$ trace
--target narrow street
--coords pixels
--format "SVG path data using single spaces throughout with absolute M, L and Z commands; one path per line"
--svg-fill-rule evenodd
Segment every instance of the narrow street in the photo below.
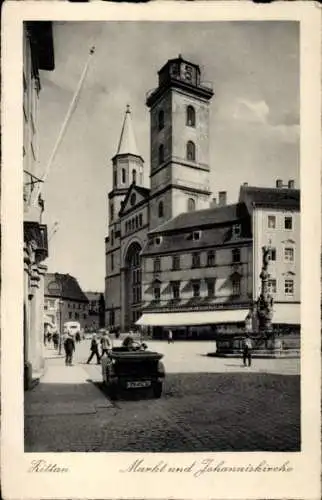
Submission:
M 222 359 L 207 357 L 213 346 L 210 342 L 179 342 L 170 344 L 154 341 L 148 343 L 150 349 L 165 353 L 164 362 L 167 374 L 163 394 L 160 400 L 151 399 L 145 395 L 141 398 L 133 396 L 111 403 L 102 387 L 100 365 L 85 365 L 89 350 L 89 341 L 83 341 L 77 348 L 73 367 L 65 367 L 63 358 L 58 358 L 53 350 L 47 349 L 47 370 L 40 384 L 32 391 L 25 393 L 25 452 L 111 452 L 116 451 L 177 452 L 208 451 L 298 451 L 300 447 L 300 392 L 299 359 L 254 359 L 252 368 L 244 368 L 239 358 Z

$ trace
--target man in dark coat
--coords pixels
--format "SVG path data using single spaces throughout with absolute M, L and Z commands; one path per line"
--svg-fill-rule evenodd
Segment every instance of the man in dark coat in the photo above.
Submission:
M 68 334 L 65 340 L 64 339 L 65 359 L 65 365 L 67 366 L 71 366 L 72 364 L 73 352 L 74 354 L 75 348 L 75 343 L 74 339 L 72 335 Z
M 88 365 L 96 354 L 97 364 L 100 364 L 99 345 L 97 339 L 96 334 L 93 334 L 92 338 L 91 343 L 90 349 L 91 353 L 87 361 L 87 363 Z

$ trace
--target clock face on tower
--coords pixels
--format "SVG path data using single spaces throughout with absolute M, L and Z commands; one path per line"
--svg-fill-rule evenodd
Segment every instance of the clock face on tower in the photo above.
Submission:
M 187 82 L 195 85 L 196 83 L 196 68 L 188 64 L 184 63 L 181 64 L 181 68 L 180 75 L 181 79 Z

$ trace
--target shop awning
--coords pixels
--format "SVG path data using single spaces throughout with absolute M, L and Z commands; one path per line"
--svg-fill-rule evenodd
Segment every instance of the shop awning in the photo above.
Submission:
M 155 326 L 184 326 L 205 325 L 209 325 L 219 323 L 229 323 L 244 322 L 248 313 L 248 309 L 235 309 L 231 310 L 200 311 L 164 313 L 146 313 L 142 315 L 136 323 L 136 325 Z
M 299 325 L 301 322 L 300 308 L 301 310 L 300 304 L 289 304 L 283 303 L 285 304 L 274 304 L 273 313 L 272 324 L 286 324 Z

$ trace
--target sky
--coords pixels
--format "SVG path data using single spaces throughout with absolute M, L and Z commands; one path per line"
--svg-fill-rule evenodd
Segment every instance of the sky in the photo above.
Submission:
M 181 55 L 188 60 L 200 65 L 203 82 L 212 84 L 215 92 L 210 109 L 210 161 L 213 198 L 220 191 L 227 191 L 228 203 L 236 203 L 240 185 L 244 182 L 259 186 L 274 186 L 277 178 L 287 181 L 293 178 L 299 188 L 299 134 L 300 130 L 299 95 L 299 23 L 278 21 L 226 22 L 68 22 L 54 22 L 55 71 L 51 72 L 40 72 L 41 88 L 39 107 L 39 169 L 44 171 L 93 44 L 96 48 L 78 101 L 43 188 L 45 207 L 44 219 L 50 234 L 56 221 L 60 224 L 58 230 L 49 241 L 48 272 L 68 273 L 76 277 L 84 290 L 103 291 L 105 272 L 105 238 L 108 226 L 107 195 L 111 189 L 112 175 L 112 158 L 118 146 L 126 105 L 130 104 L 138 149 L 145 161 L 144 180 L 149 188 L 150 129 L 149 111 L 145 104 L 146 93 L 157 86 L 157 73 L 167 60 Z

